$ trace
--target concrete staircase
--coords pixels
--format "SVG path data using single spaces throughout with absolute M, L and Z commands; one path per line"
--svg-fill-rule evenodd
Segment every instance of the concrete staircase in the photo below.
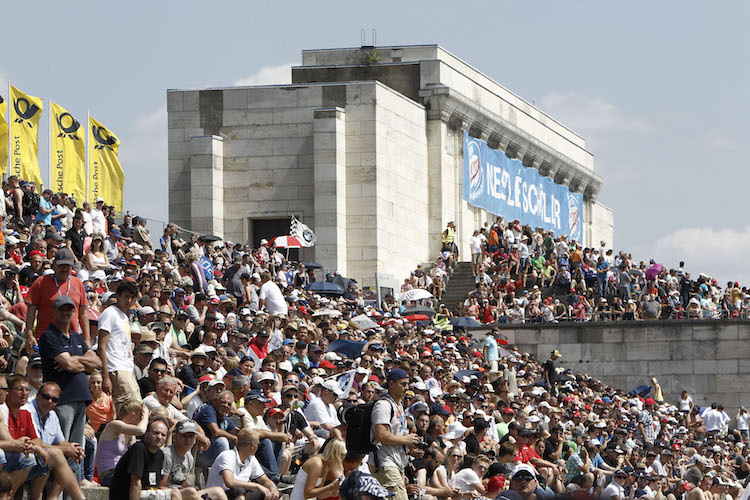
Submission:
M 454 264 L 454 268 L 442 297 L 442 303 L 446 305 L 451 311 L 457 302 L 465 300 L 467 296 L 475 287 L 475 279 L 471 271 L 471 262 L 458 262 Z

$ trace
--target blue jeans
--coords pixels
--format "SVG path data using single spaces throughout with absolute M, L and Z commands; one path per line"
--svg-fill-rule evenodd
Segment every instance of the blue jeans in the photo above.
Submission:
M 607 279 L 606 274 L 604 275 L 599 275 L 597 276 L 598 288 L 598 297 L 604 297 L 606 293 L 607 285 Z
M 255 455 L 264 471 L 271 481 L 278 482 L 280 465 L 284 449 L 282 442 L 273 442 L 268 438 L 260 440 L 258 449 Z
M 196 455 L 196 466 L 206 468 L 210 467 L 220 453 L 231 449 L 231 447 L 228 439 L 224 437 L 220 437 L 216 438 L 211 438 L 211 446 L 205 451 Z
M 6 452 L 0 449 L 0 465 L 2 469 L 8 472 L 12 472 L 21 470 L 30 469 L 36 465 L 37 461 L 34 454 L 30 454 L 26 456 L 21 453 L 11 452 Z
M 85 479 L 89 481 L 93 481 L 95 466 L 95 460 L 97 445 L 97 441 L 96 437 L 90 440 L 87 436 L 85 439 L 85 453 L 84 462 L 79 479 L 80 480 Z
M 57 414 L 62 432 L 66 440 L 71 443 L 76 443 L 85 448 L 86 444 L 84 437 L 84 431 L 86 420 L 86 414 L 85 412 L 86 406 L 84 402 L 73 402 L 57 406 L 54 410 Z M 81 477 L 81 463 L 72 462 L 71 468 L 76 477 Z

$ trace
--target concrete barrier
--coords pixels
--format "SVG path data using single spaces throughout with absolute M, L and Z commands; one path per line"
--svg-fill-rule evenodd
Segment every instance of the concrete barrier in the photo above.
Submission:
M 750 406 L 750 320 L 727 320 L 679 320 L 636 322 L 543 323 L 516 325 L 501 325 L 502 331 L 520 351 L 531 353 L 540 361 L 546 360 L 553 349 L 558 349 L 562 355 L 559 366 L 596 377 L 615 387 L 629 390 L 639 385 L 648 384 L 651 376 L 657 376 L 668 402 L 677 403 L 682 390 L 688 390 L 697 406 L 718 402 L 732 417 L 740 406 Z M 480 340 L 487 328 L 472 329 L 472 336 Z

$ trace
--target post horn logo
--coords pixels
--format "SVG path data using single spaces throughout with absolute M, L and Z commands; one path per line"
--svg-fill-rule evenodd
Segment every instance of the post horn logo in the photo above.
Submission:
M 56 116 L 56 120 L 60 129 L 63 131 L 57 135 L 60 137 L 67 137 L 74 140 L 81 140 L 78 136 L 77 132 L 80 128 L 80 123 L 76 120 L 67 112 L 65 112 Z
M 0 97 L 0 103 L 1 105 L 4 101 L 5 102 L 3 98 L 2 97 L 1 95 Z
M 32 105 L 26 98 L 20 97 L 15 100 L 14 105 L 15 110 L 18 117 L 14 121 L 17 123 L 26 123 L 30 128 L 34 128 L 32 124 L 27 122 L 41 109 L 36 105 Z
M 113 149 L 111 146 L 117 143 L 117 138 L 109 133 L 109 132 L 106 128 L 93 125 L 92 127 L 92 131 L 94 138 L 99 144 L 95 146 L 95 149 L 102 149 L 107 148 L 113 151 Z

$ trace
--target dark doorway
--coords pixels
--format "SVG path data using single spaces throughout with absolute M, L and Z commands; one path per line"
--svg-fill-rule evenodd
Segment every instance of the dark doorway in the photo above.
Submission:
M 291 217 L 285 217 L 287 218 L 250 219 L 250 229 L 252 248 L 259 248 L 262 239 L 270 240 L 275 237 L 289 234 Z M 299 261 L 299 249 L 289 249 L 288 259 L 294 261 Z M 286 249 L 282 249 L 282 254 L 287 255 Z

